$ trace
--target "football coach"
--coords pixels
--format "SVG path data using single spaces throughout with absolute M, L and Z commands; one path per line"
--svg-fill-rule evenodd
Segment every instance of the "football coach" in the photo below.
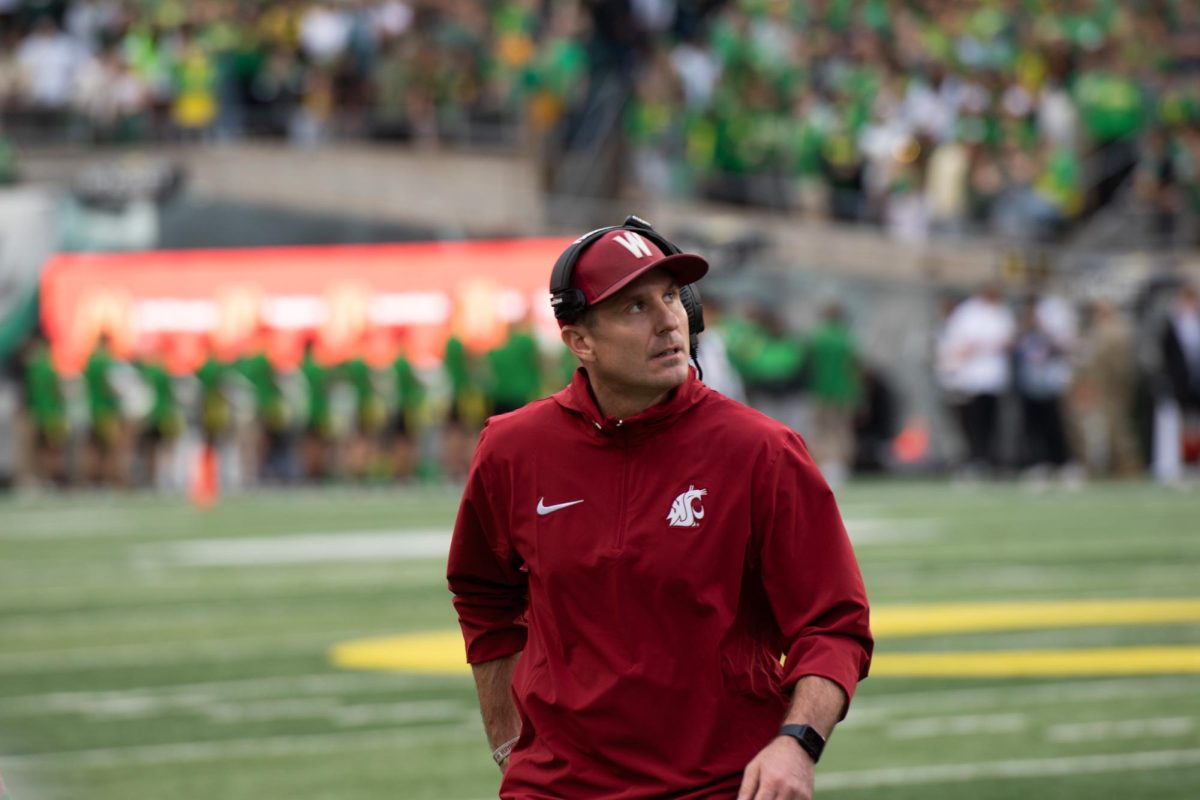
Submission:
M 484 727 L 503 775 L 499 795 L 507 800 L 615 798 L 781 800 L 812 797 L 814 765 L 869 665 L 873 645 L 864 583 L 832 493 L 796 432 L 704 386 L 690 364 L 704 320 L 696 283 L 709 269 L 702 257 L 681 251 L 637 217 L 587 234 L 561 254 L 550 277 L 551 301 L 565 343 L 581 364 L 569 386 L 553 396 L 489 420 L 479 442 L 456 521 L 448 564 L 448 579 L 477 686 Z

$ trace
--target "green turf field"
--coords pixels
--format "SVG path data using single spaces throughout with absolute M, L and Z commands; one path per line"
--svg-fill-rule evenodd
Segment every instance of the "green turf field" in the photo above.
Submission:
M 494 797 L 498 779 L 479 725 L 470 675 L 348 670 L 332 665 L 331 650 L 344 641 L 442 631 L 455 626 L 443 575 L 444 548 L 457 500 L 452 491 L 272 493 L 226 500 L 206 513 L 168 499 L 106 495 L 0 501 L 0 770 L 14 800 L 225 800 L 393 798 L 471 800 Z M 818 771 L 818 796 L 834 798 L 1200 798 L 1200 495 L 1140 486 L 1095 486 L 1076 493 L 1032 493 L 1016 485 L 970 490 L 939 484 L 863 484 L 841 492 L 842 507 L 861 560 L 878 623 L 878 674 L 865 683 Z M 411 642 L 392 653 L 399 663 L 414 656 Z M 459 653 L 433 654 L 455 668 Z

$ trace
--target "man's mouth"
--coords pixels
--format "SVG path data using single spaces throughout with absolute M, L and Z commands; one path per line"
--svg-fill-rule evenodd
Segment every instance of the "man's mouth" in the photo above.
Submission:
M 672 359 L 684 353 L 683 347 L 679 345 L 672 345 L 657 352 L 651 357 L 655 360 L 667 360 Z

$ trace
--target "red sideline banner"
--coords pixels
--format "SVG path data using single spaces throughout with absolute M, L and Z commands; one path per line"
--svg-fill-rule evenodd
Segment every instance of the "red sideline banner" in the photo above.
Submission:
M 211 351 L 228 358 L 261 346 L 282 369 L 299 362 L 306 339 L 315 339 L 321 360 L 336 361 L 357 353 L 384 361 L 402 347 L 415 362 L 427 364 L 439 358 L 447 336 L 454 330 L 472 350 L 482 351 L 500 342 L 508 324 L 528 313 L 543 330 L 556 330 L 548 302 L 549 273 L 557 257 L 570 241 L 566 239 L 543 238 L 481 241 L 145 252 L 118 254 L 58 254 L 49 261 L 42 273 L 41 312 L 57 366 L 69 375 L 80 372 L 99 335 L 108 334 L 115 353 L 123 359 L 150 352 L 161 354 L 172 371 L 181 374 L 195 369 Z

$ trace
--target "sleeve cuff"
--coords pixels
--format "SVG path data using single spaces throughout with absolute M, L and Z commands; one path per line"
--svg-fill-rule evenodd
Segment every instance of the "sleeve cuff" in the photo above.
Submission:
M 478 664 L 488 662 L 520 652 L 525 648 L 527 633 L 525 627 L 517 627 L 496 630 L 481 634 L 468 641 L 466 647 L 466 661 L 471 664 Z

